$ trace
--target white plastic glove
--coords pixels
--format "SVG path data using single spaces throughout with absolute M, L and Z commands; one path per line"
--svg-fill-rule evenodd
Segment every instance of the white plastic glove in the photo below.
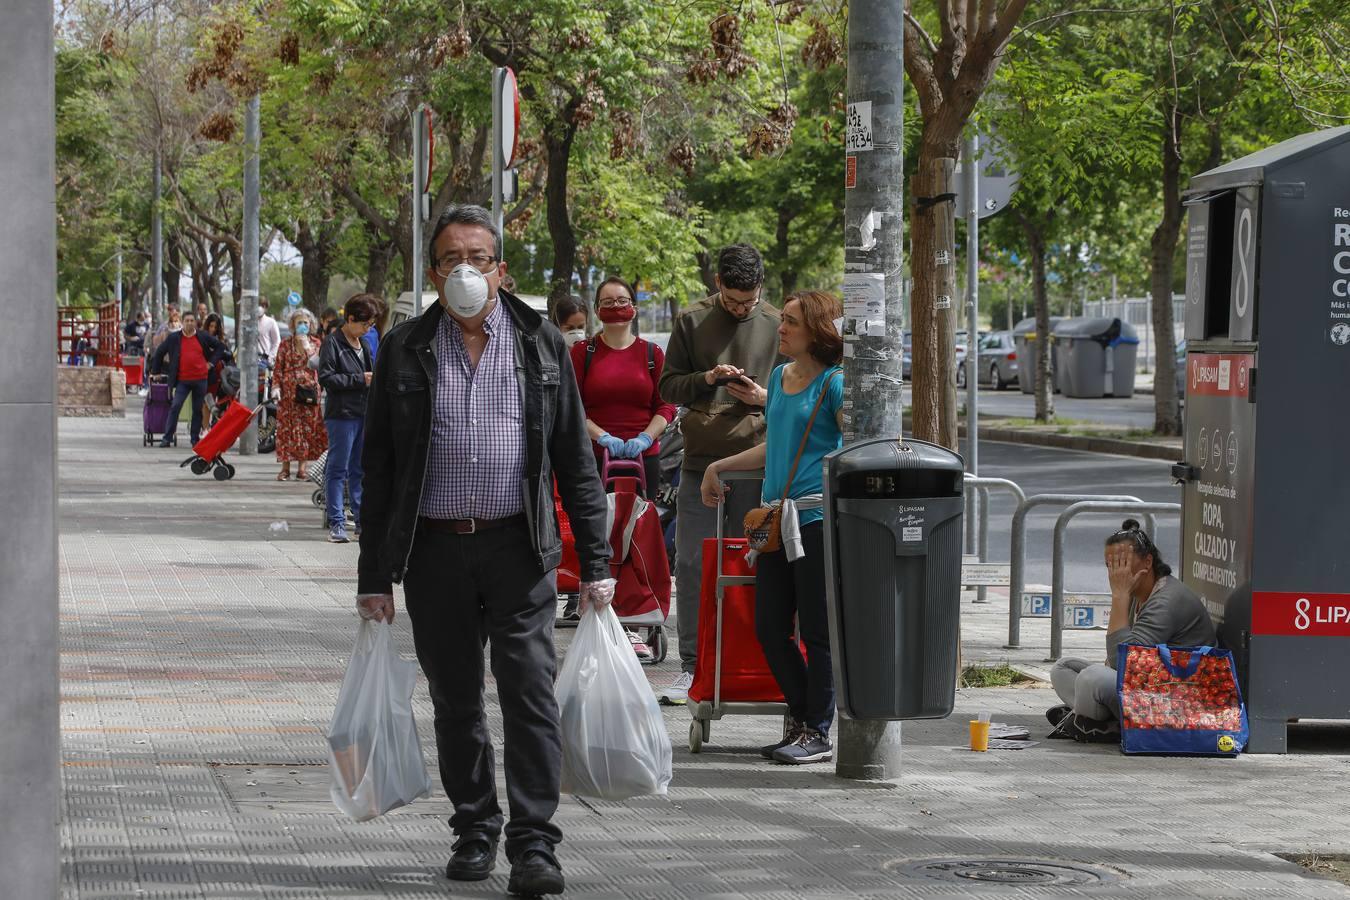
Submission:
M 393 594 L 358 594 L 356 598 L 356 607 L 361 618 L 381 622 L 392 622 L 395 614 L 394 599 Z
M 609 605 L 613 600 L 617 581 L 613 578 L 606 578 L 592 582 L 581 582 L 579 588 L 579 608 L 582 615 L 592 606 L 598 611 Z

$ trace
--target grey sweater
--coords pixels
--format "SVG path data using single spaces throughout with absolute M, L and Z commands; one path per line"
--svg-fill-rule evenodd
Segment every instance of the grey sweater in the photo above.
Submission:
M 1158 580 L 1151 595 L 1144 602 L 1132 599 L 1128 627 L 1109 633 L 1106 639 L 1107 665 L 1114 668 L 1117 662 L 1119 644 L 1157 645 L 1162 644 L 1179 647 L 1214 646 L 1217 639 L 1215 627 L 1200 597 L 1181 581 L 1171 575 Z
M 677 320 L 672 331 L 659 384 L 661 396 L 670 403 L 687 407 L 680 426 L 684 441 L 683 471 L 701 473 L 711 462 L 741 452 L 765 441 L 764 409 L 737 401 L 723 388 L 708 385 L 704 374 L 719 364 L 732 364 L 755 376 L 759 384 L 767 387 L 769 375 L 782 360 L 777 351 L 780 311 L 763 301 L 745 321 L 736 320 L 711 296 L 690 306 Z

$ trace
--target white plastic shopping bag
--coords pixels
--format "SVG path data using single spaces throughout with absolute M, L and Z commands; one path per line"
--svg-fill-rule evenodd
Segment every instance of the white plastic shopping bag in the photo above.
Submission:
M 658 703 L 613 609 L 607 606 L 598 612 L 589 608 L 580 621 L 557 682 L 556 693 L 560 709 L 563 753 L 562 791 L 573 794 L 615 800 L 650 794 L 664 795 L 672 777 L 672 747 Z
M 371 819 L 428 794 L 432 786 L 422 755 L 411 703 L 418 664 L 400 658 L 393 645 L 392 625 L 363 619 L 342 684 L 328 734 L 332 800 L 339 809 L 358 822 Z

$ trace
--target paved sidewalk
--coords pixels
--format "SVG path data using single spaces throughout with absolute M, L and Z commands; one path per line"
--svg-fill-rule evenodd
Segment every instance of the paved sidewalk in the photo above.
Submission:
M 356 547 L 327 544 L 307 485 L 275 482 L 272 458 L 236 459 L 238 477 L 224 484 L 177 467 L 187 451 L 142 449 L 135 407 L 126 419 L 62 420 L 60 428 L 64 896 L 71 898 L 232 898 L 501 897 L 507 868 L 480 885 L 450 884 L 442 874 L 450 843 L 445 796 L 438 794 L 374 822 L 356 825 L 336 812 L 328 798 L 324 732 L 357 625 L 352 603 Z M 713 723 L 712 742 L 697 756 L 686 750 L 687 712 L 672 708 L 665 714 L 676 749 L 671 796 L 613 803 L 564 798 L 558 817 L 567 839 L 559 849 L 572 897 L 585 898 L 1109 897 L 1350 897 L 1346 887 L 1308 877 L 1273 852 L 1350 852 L 1350 807 L 1343 800 L 1350 769 L 1350 729 L 1310 725 L 1293 731 L 1294 756 L 1212 760 L 1126 758 L 1108 747 L 1046 742 L 1022 751 L 975 754 L 962 750 L 967 720 L 983 709 L 1043 736 L 1051 691 L 1035 687 L 962 691 L 951 719 L 905 724 L 905 771 L 892 783 L 838 781 L 829 767 L 787 768 L 764 763 L 753 751 L 776 730 L 770 719 L 745 717 Z M 1059 860 L 1098 866 L 1115 880 L 1091 886 L 1054 885 L 1027 869 L 1020 884 L 944 881 L 904 871 L 911 861 L 955 857 Z M 1005 652 L 1006 600 L 995 595 L 984 607 L 964 604 L 965 660 L 1037 665 L 1048 642 L 1044 622 L 1024 622 L 1024 651 Z M 413 699 L 426 751 L 432 761 L 431 711 L 423 683 Z M 1097 655 L 1101 633 L 1068 633 L 1069 652 Z M 412 654 L 406 616 L 397 622 L 402 652 Z M 648 673 L 656 684 L 673 676 L 670 660 Z M 491 687 L 493 728 L 501 726 Z

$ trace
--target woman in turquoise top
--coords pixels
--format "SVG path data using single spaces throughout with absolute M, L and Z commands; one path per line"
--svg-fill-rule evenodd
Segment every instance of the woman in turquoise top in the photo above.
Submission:
M 840 300 L 827 292 L 806 291 L 788 296 L 782 311 L 778 350 L 792 361 L 774 370 L 767 384 L 766 443 L 709 465 L 702 484 L 703 503 L 715 507 L 725 490 L 719 472 L 764 468 L 763 499 L 766 504 L 779 501 L 785 494 L 803 507 L 797 513 L 801 547 L 772 552 L 759 554 L 756 563 L 756 633 L 768 663 L 789 705 L 789 719 L 782 740 L 760 750 L 765 758 L 792 764 L 828 761 L 833 755 L 828 735 L 835 713 L 830 646 L 825 604 L 823 514 L 819 504 L 824 456 L 842 445 L 843 376 L 838 366 L 844 344 L 833 323 L 843 313 Z M 818 400 L 820 405 L 790 485 L 789 474 Z M 794 636 L 794 618 L 806 649 L 805 658 Z

